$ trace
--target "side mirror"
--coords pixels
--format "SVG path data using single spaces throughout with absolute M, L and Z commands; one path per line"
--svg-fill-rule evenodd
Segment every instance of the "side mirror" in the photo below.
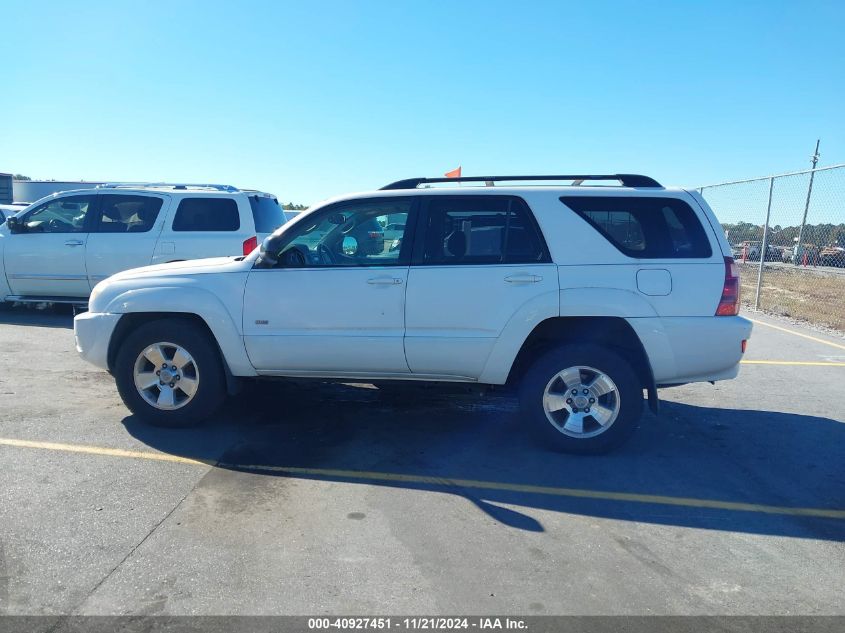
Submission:
M 24 226 L 18 217 L 14 216 L 11 216 L 6 219 L 6 223 L 8 227 L 10 232 L 14 234 L 23 232 L 23 228 Z
M 263 240 L 259 247 L 259 256 L 256 261 L 256 267 L 263 268 L 272 268 L 278 264 L 278 260 L 276 256 L 278 248 L 278 241 L 276 237 L 272 235 Z
M 346 256 L 355 256 L 358 251 L 358 242 L 356 238 L 352 236 L 345 236 L 342 241 L 341 249 L 343 254 Z

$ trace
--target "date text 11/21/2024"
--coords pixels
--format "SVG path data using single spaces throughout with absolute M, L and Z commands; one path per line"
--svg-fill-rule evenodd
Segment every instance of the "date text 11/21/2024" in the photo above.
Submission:
M 379 617 L 344 617 L 326 618 L 308 618 L 308 630 L 385 630 L 396 629 L 421 630 L 527 630 L 527 624 L 524 619 L 504 617 L 411 617 L 401 618 Z

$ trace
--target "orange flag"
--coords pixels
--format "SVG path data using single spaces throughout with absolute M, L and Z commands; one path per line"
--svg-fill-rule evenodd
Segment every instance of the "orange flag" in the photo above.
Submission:
M 460 178 L 462 169 L 460 165 L 459 167 L 453 170 L 447 172 L 443 175 L 447 178 Z

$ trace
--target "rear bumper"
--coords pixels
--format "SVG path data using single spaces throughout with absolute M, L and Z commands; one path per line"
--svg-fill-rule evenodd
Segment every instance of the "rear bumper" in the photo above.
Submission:
M 119 314 L 86 312 L 76 316 L 74 320 L 74 332 L 76 349 L 83 359 L 102 369 L 108 370 L 108 350 L 112 334 L 118 322 L 123 315 Z
M 752 325 L 750 321 L 742 317 L 715 316 L 711 317 L 683 317 L 633 318 L 627 319 L 641 340 L 650 360 L 656 384 L 670 384 L 724 380 L 736 377 L 739 370 L 739 363 L 742 358 L 742 341 L 750 338 Z

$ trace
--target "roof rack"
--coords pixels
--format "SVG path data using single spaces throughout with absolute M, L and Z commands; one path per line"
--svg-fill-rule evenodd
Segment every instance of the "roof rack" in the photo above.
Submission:
M 647 176 L 634 174 L 624 174 L 600 175 L 595 174 L 591 175 L 544 175 L 522 176 L 472 176 L 451 178 L 447 177 L 427 178 L 410 178 L 391 183 L 381 188 L 383 190 L 406 189 L 416 189 L 420 184 L 451 182 L 480 182 L 491 183 L 499 181 L 547 181 L 570 180 L 576 185 L 581 185 L 584 181 L 611 180 L 619 181 L 623 187 L 646 187 L 659 188 L 663 187 L 657 181 Z
M 171 188 L 175 190 L 200 189 L 207 189 L 235 193 L 241 190 L 231 185 L 200 183 L 177 183 L 155 182 L 114 182 L 112 183 L 106 183 L 98 185 L 97 188 Z

